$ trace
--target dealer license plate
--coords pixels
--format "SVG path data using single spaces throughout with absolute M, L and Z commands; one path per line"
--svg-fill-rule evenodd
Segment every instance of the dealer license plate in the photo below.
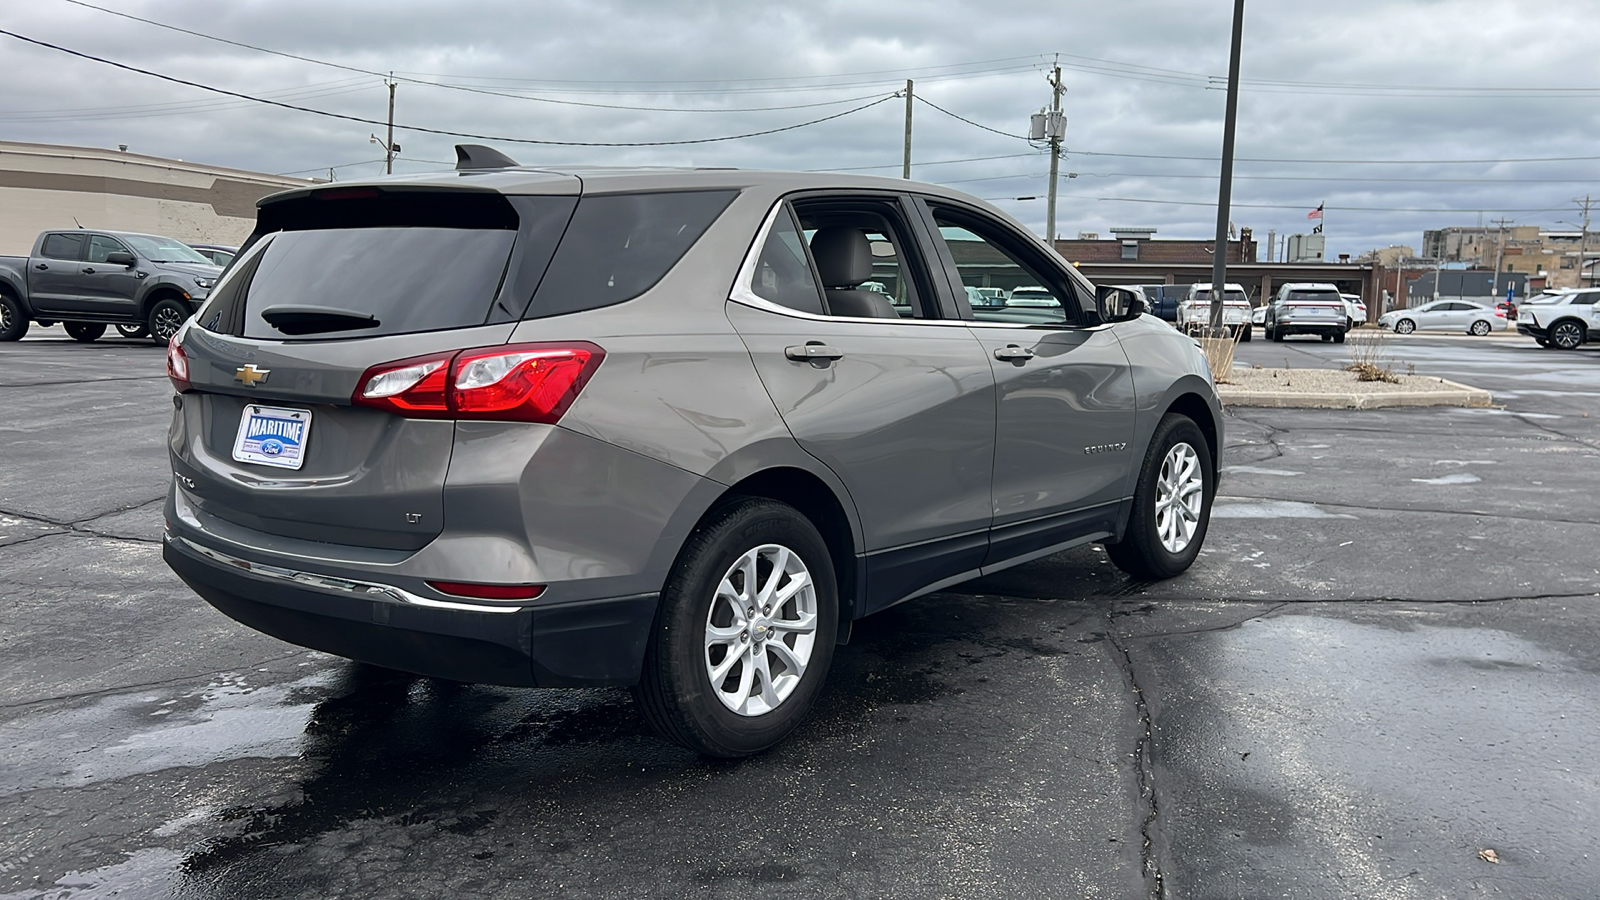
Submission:
M 237 461 L 293 469 L 302 468 L 311 424 L 311 413 L 307 410 L 284 408 L 247 404 L 244 409 L 232 456 Z

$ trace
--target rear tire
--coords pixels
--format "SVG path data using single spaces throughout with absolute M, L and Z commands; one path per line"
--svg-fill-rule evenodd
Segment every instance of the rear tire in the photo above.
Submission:
M 1104 546 L 1109 558 L 1120 570 L 1140 580 L 1158 580 L 1174 577 L 1188 569 L 1200 551 L 1207 529 L 1216 485 L 1210 451 L 1204 435 L 1194 421 L 1180 414 L 1169 414 L 1159 423 L 1143 461 L 1133 501 L 1133 510 L 1121 542 Z
M 148 327 L 143 324 L 117 324 L 116 329 L 123 337 L 133 339 L 143 338 L 149 335 Z
M 758 753 L 777 744 L 797 726 L 809 710 L 827 674 L 836 641 L 838 607 L 837 582 L 828 548 L 814 525 L 794 508 L 771 500 L 750 497 L 719 509 L 690 537 L 669 574 L 634 696 L 646 720 L 665 738 L 709 757 L 735 758 Z
M 1239 338 L 1239 342 L 1250 342 L 1252 339 L 1252 329 L 1250 325 L 1243 326 L 1242 332 Z
M 170 298 L 158 301 L 151 309 L 147 318 L 148 335 L 153 343 L 163 347 L 167 346 L 175 333 L 190 316 L 188 309 L 182 303 Z
M 1563 350 L 1575 350 L 1586 340 L 1583 326 L 1575 321 L 1566 320 L 1557 323 L 1551 327 L 1548 337 L 1551 346 Z
M 65 332 L 75 340 L 86 343 L 95 341 L 104 334 L 107 326 L 103 323 L 89 323 L 69 322 L 64 325 Z
M 20 340 L 28 330 L 30 323 L 26 313 L 19 301 L 8 293 L 0 292 L 0 343 Z
M 1268 335 L 1273 342 L 1284 342 L 1285 336 L 1281 329 L 1276 329 L 1268 328 Z
M 1332 339 L 1335 343 L 1342 344 L 1346 341 L 1346 332 L 1341 332 L 1334 335 Z

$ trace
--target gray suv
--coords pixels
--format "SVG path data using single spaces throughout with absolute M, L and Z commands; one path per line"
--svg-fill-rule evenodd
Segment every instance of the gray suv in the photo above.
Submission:
M 256 230 L 205 305 L 168 347 L 174 397 L 165 559 L 190 587 L 229 617 L 293 643 L 426 676 L 513 686 L 631 685 L 644 716 L 666 737 L 711 756 L 738 757 L 773 746 L 804 717 L 853 621 L 916 596 L 1077 545 L 1101 541 L 1114 563 L 1141 580 L 1174 576 L 1192 564 L 1206 533 L 1223 431 L 1218 397 L 1197 344 L 1143 311 L 1128 291 L 1096 289 L 1043 243 L 996 209 L 956 191 L 894 179 L 728 170 L 526 169 L 485 148 L 460 147 L 457 172 L 303 188 L 262 200 Z M 967 288 L 1039 287 L 1049 303 L 972 307 Z

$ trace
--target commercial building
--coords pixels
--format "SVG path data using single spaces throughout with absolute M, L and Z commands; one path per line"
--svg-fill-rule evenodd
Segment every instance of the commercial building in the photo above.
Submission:
M 0 255 L 26 255 L 39 231 L 77 226 L 161 234 L 185 241 L 237 245 L 253 230 L 257 199 L 285 189 L 307 185 L 312 181 L 136 154 L 127 151 L 0 141 Z

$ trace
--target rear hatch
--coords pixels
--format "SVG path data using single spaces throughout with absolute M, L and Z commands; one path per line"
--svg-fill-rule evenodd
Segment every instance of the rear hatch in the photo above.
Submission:
M 175 473 L 196 507 L 219 519 L 269 534 L 360 547 L 415 551 L 441 532 L 443 524 L 443 489 L 454 441 L 453 420 L 409 417 L 353 402 L 368 370 L 398 361 L 505 343 L 521 318 L 577 201 L 578 179 L 551 175 L 550 196 L 510 197 L 488 191 L 325 187 L 263 204 L 256 234 L 193 322 L 179 337 L 190 389 L 180 394 L 172 444 Z
M 1348 323 L 1347 311 L 1343 300 L 1336 291 L 1289 291 L 1276 318 L 1283 324 L 1302 325 L 1343 325 Z

